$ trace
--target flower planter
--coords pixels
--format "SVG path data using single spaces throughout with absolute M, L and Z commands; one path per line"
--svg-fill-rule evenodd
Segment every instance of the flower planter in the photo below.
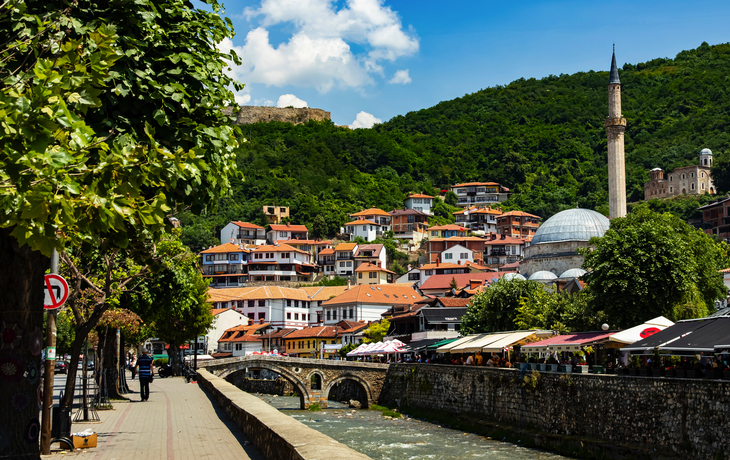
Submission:
M 651 369 L 649 368 L 645 368 L 639 368 L 638 376 L 647 376 L 651 375 Z
M 665 376 L 668 377 L 676 377 L 676 370 L 674 369 L 666 369 L 665 372 Z
M 529 364 L 527 363 L 517 363 L 519 369 L 521 370 L 527 366 Z
M 558 372 L 559 366 L 558 364 L 547 364 L 547 370 L 550 372 Z
M 651 375 L 655 377 L 665 376 L 665 369 L 661 368 L 652 368 L 651 371 Z
M 684 369 L 675 369 L 674 372 L 674 377 L 679 378 L 684 378 L 686 374 Z
M 574 368 L 573 372 L 576 373 L 589 373 L 589 366 L 587 365 L 575 365 Z
M 560 365 L 559 368 L 559 372 L 563 372 L 568 373 L 572 372 L 572 365 L 568 364 L 569 365 Z
M 605 374 L 606 372 L 606 370 L 604 366 L 595 365 L 591 367 L 591 369 L 592 373 L 597 374 Z
M 541 372 L 545 372 L 547 370 L 546 366 L 548 366 L 545 364 L 538 364 L 537 366 L 537 370 Z

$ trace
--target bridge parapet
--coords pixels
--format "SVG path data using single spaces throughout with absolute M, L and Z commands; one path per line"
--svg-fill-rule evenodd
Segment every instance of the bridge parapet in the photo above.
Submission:
M 203 367 L 218 377 L 225 378 L 235 373 L 250 370 L 264 369 L 277 373 L 294 385 L 301 397 L 301 407 L 306 408 L 313 403 L 317 403 L 322 407 L 326 407 L 330 391 L 337 385 L 345 381 L 353 381 L 362 388 L 362 397 L 360 401 L 365 408 L 377 402 L 383 387 L 389 365 L 346 361 L 311 359 L 257 355 L 227 358 L 199 363 L 199 367 Z

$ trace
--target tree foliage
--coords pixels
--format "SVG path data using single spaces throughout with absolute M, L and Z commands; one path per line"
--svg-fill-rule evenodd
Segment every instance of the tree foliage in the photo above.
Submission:
M 371 324 L 363 333 L 365 337 L 364 342 L 367 343 L 374 343 L 381 342 L 385 336 L 386 337 L 388 332 L 390 328 L 390 321 L 387 319 L 383 319 L 379 321 L 371 323 Z
M 500 279 L 472 298 L 462 319 L 461 331 L 465 334 L 516 330 L 517 326 L 516 322 L 519 308 L 523 302 L 532 302 L 544 289 L 542 284 L 534 281 L 515 279 L 508 280 Z
M 521 298 L 516 319 L 516 325 L 518 329 L 532 329 L 555 330 L 563 334 L 576 331 L 598 330 L 603 321 L 603 317 L 595 314 L 591 311 L 588 302 L 589 294 L 584 290 L 574 295 L 549 291 L 543 289 L 534 293 L 530 298 Z
M 658 214 L 645 207 L 640 207 L 625 217 L 612 219 L 609 229 L 603 237 L 590 240 L 591 247 L 581 251 L 585 258 L 583 267 L 590 272 L 585 277 L 591 294 L 590 305 L 594 311 L 603 313 L 612 327 L 626 328 L 634 326 L 654 317 L 662 315 L 672 320 L 701 317 L 714 310 L 714 301 L 725 296 L 727 292 L 722 277 L 718 270 L 728 266 L 728 245 L 723 242 L 717 242 L 703 232 L 688 225 L 677 217 L 667 213 Z

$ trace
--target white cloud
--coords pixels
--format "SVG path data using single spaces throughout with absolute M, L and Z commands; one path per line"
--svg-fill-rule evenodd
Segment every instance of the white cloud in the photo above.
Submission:
M 392 79 L 387 83 L 394 84 L 408 84 L 412 81 L 409 75 L 409 69 L 405 69 L 396 71 Z
M 263 98 L 255 100 L 253 105 L 258 106 L 275 106 L 274 101 L 266 99 L 267 98 Z
M 357 114 L 356 118 L 353 123 L 349 125 L 351 129 L 364 128 L 371 128 L 375 124 L 383 123 L 381 119 L 377 118 L 371 114 L 363 111 L 362 111 Z
M 236 94 L 235 95 L 235 99 L 236 103 L 240 105 L 244 105 L 248 103 L 251 99 L 251 96 L 248 94 L 242 94 L 238 93 Z
M 350 0 L 340 8 L 331 0 L 262 0 L 259 9 L 246 8 L 243 15 L 250 20 L 258 22 L 258 26 L 249 31 L 242 46 L 236 46 L 227 38 L 218 46 L 224 51 L 235 49 L 243 64 L 232 69 L 233 76 L 246 84 L 259 83 L 275 86 L 293 85 L 303 87 L 313 87 L 324 93 L 335 87 L 360 87 L 373 82 L 372 74 L 382 74 L 381 61 L 392 61 L 416 53 L 419 47 L 419 41 L 415 34 L 404 31 L 400 18 L 391 8 L 383 5 L 383 0 Z M 267 28 L 278 24 L 292 24 L 293 31 L 289 40 L 276 46 L 271 44 Z M 355 44 L 364 50 L 356 54 L 349 44 Z
M 276 106 L 280 108 L 287 107 L 291 106 L 295 108 L 301 108 L 308 107 L 307 102 L 302 100 L 298 98 L 292 94 L 285 94 L 280 96 L 277 102 Z

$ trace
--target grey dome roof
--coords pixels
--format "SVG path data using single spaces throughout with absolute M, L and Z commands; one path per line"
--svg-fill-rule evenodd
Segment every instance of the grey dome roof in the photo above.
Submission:
M 704 154 L 712 155 L 712 151 L 708 148 L 703 148 L 700 153 L 701 155 Z
M 571 209 L 560 212 L 550 218 L 539 227 L 534 236 L 531 245 L 564 241 L 587 241 L 592 237 L 602 237 L 610 225 L 608 218 L 597 212 L 591 210 L 577 208 L 579 209 Z
M 575 268 L 567 270 L 559 276 L 562 279 L 578 278 L 586 273 L 586 271 L 580 268 Z
M 515 279 L 522 280 L 526 280 L 526 278 L 520 274 L 516 273 L 506 273 L 502 278 L 502 279 L 509 280 Z
M 532 281 L 547 281 L 557 279 L 557 277 L 554 273 L 547 271 L 538 271 L 530 276 L 528 279 Z

